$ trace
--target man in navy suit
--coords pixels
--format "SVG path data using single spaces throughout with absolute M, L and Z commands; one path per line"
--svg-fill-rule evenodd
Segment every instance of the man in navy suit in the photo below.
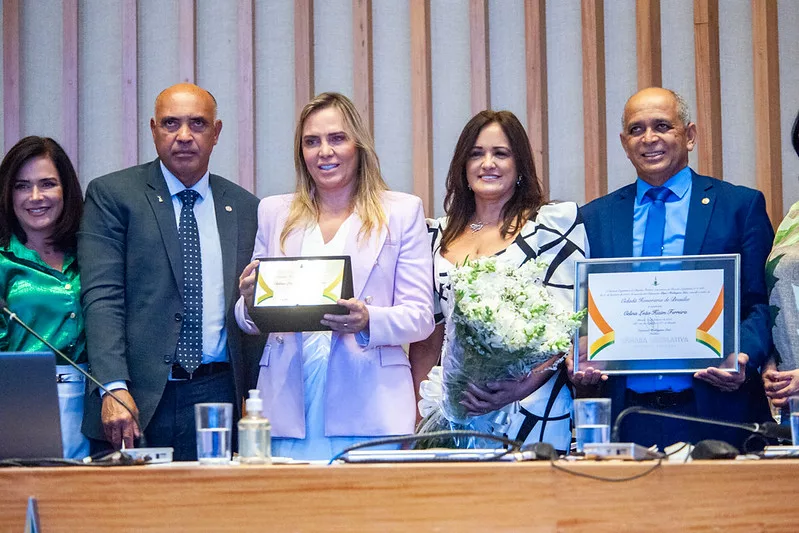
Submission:
M 595 384 L 607 380 L 602 386 L 613 401 L 613 419 L 624 408 L 637 405 L 690 415 L 740 422 L 762 421 L 769 416 L 758 369 L 764 363 L 771 341 L 768 323 L 768 301 L 763 269 L 774 236 L 766 211 L 764 195 L 758 191 L 697 174 L 688 165 L 688 154 L 696 144 L 696 125 L 691 122 L 687 105 L 677 93 L 661 88 L 647 88 L 632 96 L 624 107 L 621 143 L 638 176 L 635 182 L 581 207 L 590 247 L 590 256 L 596 258 L 722 254 L 741 254 L 740 289 L 741 294 L 739 372 L 732 373 L 711 367 L 693 374 L 608 376 L 589 368 L 572 375 L 576 384 Z M 632 415 L 622 425 L 621 441 L 663 446 L 681 441 L 694 443 L 705 438 L 715 438 L 741 445 L 745 433 L 720 427 L 687 423 L 682 421 Z

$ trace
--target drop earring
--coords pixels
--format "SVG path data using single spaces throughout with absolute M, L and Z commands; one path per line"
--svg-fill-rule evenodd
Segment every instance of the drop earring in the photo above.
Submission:
M 520 185 L 522 181 L 522 177 L 520 174 L 517 179 L 516 184 L 517 187 L 520 186 Z

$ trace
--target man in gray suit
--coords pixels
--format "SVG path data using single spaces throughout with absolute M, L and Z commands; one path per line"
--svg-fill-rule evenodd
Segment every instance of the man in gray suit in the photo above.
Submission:
M 83 432 L 92 439 L 93 451 L 109 447 L 132 447 L 143 431 L 147 446 L 172 446 L 175 460 L 196 460 L 196 450 L 193 407 L 198 402 L 232 402 L 237 412 L 246 389 L 255 383 L 248 369 L 261 352 L 257 339 L 244 339 L 235 323 L 232 309 L 238 297 L 238 277 L 251 258 L 257 226 L 257 198 L 240 187 L 208 171 L 209 158 L 222 130 L 222 122 L 216 118 L 216 101 L 210 93 L 193 84 L 179 84 L 164 90 L 156 99 L 154 117 L 149 122 L 159 159 L 92 180 L 87 189 L 85 213 L 77 240 L 89 359 L 92 373 L 138 414 L 138 425 L 127 410 L 93 386 L 87 390 Z

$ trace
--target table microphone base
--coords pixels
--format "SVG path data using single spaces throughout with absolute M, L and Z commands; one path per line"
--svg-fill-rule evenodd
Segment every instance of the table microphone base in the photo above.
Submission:
M 592 457 L 608 459 L 633 460 L 638 461 L 656 459 L 664 456 L 660 453 L 653 451 L 643 446 L 633 443 L 621 443 L 613 442 L 611 443 L 585 443 L 583 449 L 586 457 Z
M 173 459 L 173 447 L 150 447 L 146 448 L 128 448 L 121 451 L 134 459 L 140 459 L 149 464 L 162 463 L 170 463 Z

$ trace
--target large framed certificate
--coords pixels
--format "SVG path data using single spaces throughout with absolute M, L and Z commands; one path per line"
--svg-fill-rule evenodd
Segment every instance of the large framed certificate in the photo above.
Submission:
M 577 262 L 575 281 L 575 310 L 588 309 L 583 324 L 574 342 L 584 341 L 585 353 L 575 359 L 575 371 L 589 366 L 608 374 L 662 373 L 692 373 L 711 366 L 734 372 L 738 371 L 737 355 L 739 350 L 739 254 L 721 255 L 607 259 L 585 259 Z
M 261 258 L 256 274 L 256 285 L 250 314 L 256 324 L 262 332 L 271 332 L 318 331 L 331 329 L 320 323 L 324 314 L 348 314 L 348 309 L 335 303 L 339 299 L 348 299 L 353 297 L 353 288 L 351 262 L 350 256 L 326 256 L 324 257 L 291 257 Z

